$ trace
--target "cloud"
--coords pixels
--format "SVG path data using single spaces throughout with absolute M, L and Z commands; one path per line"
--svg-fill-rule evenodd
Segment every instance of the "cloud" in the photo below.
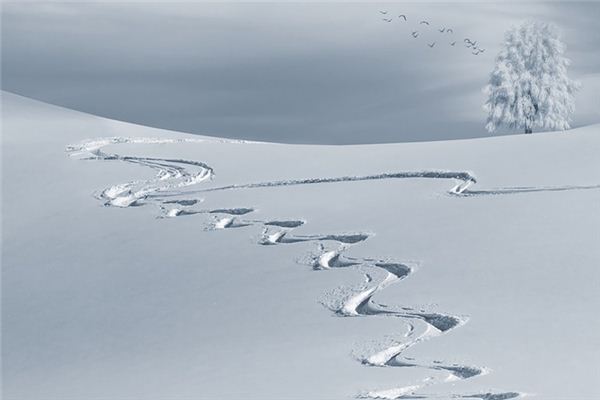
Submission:
M 391 142 L 446 139 L 485 136 L 480 89 L 485 84 L 505 29 L 525 18 L 534 17 L 555 21 L 564 28 L 575 78 L 598 70 L 597 31 L 593 17 L 600 5 L 590 3 L 571 5 L 540 3 L 515 4 L 485 3 L 386 4 L 391 16 L 402 13 L 409 17 L 409 22 L 384 23 L 376 5 L 361 3 L 177 3 L 119 3 L 5 4 L 2 15 L 3 89 L 94 114 L 165 128 L 230 137 L 289 142 L 334 143 Z M 464 37 L 476 38 L 487 52 L 475 57 L 461 44 Z M 586 122 L 598 117 L 598 111 L 586 107 L 581 115 Z M 440 34 L 435 28 L 452 26 L 455 34 Z M 427 18 L 431 23 L 430 30 L 416 22 Z M 418 28 L 420 36 L 415 40 L 409 33 Z M 451 36 L 458 40 L 455 48 L 449 45 Z M 436 45 L 432 50 L 425 45 L 434 41 Z

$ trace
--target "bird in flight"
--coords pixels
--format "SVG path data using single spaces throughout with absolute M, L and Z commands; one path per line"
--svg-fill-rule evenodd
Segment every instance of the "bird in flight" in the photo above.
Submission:
M 435 46 L 436 42 L 434 42 L 430 44 L 428 42 L 428 45 L 431 49 L 432 48 Z
M 476 49 L 477 50 L 475 50 L 471 53 L 476 56 L 480 54 L 480 51 Z
M 454 41 L 450 43 L 451 46 L 455 46 L 456 42 L 457 41 Z
M 390 22 L 392 22 L 392 19 L 390 19 L 382 18 L 382 20 L 389 23 Z
M 437 30 L 442 33 L 445 32 L 446 29 L 444 28 L 439 29 Z
M 398 18 L 403 18 L 405 22 L 406 20 L 407 22 L 407 20 L 406 16 L 402 14 L 403 15 L 399 15 Z
M 382 11 L 380 10 L 379 12 L 384 15 L 388 13 L 388 11 Z
M 445 30 L 447 31 L 445 32 L 449 33 L 453 33 L 453 29 L 449 28 Z
M 414 38 L 417 38 L 419 35 L 418 31 L 414 31 L 411 33 Z
M 468 38 L 464 38 L 465 46 L 468 48 L 472 47 L 474 50 L 476 47 L 476 41 L 472 41 Z
M 428 21 L 422 20 L 424 21 L 420 21 L 420 24 L 423 24 L 430 25 Z

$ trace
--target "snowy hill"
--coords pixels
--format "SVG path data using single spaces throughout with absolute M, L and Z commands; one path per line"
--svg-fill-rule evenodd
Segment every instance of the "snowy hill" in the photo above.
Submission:
M 600 345 L 598 317 L 600 196 L 600 124 L 564 132 L 444 142 L 349 146 L 286 145 L 233 141 L 161 130 L 96 117 L 45 104 L 3 92 L 3 270 L 2 283 L 3 397 L 7 399 L 346 399 L 351 397 L 503 400 L 531 395 L 541 399 L 591 399 L 600 397 L 595 382 Z

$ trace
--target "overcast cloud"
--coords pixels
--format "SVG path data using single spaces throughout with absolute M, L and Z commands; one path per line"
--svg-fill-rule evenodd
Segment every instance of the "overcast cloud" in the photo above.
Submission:
M 353 143 L 434 140 L 489 136 L 483 129 L 482 91 L 506 29 L 522 20 L 534 18 L 554 22 L 562 28 L 572 63 L 571 76 L 584 84 L 577 97 L 576 126 L 600 122 L 600 62 L 598 22 L 600 3 L 426 3 L 403 4 L 347 3 L 54 3 L 42 4 L 4 3 L 2 14 L 2 89 L 85 112 L 152 126 L 201 134 L 294 143 Z M 465 37 L 476 39 L 486 52 L 475 57 L 462 45 Z M 389 10 L 393 23 L 381 21 L 380 9 Z M 452 27 L 455 34 L 440 34 L 438 27 Z M 428 30 L 417 22 L 423 18 L 432 22 Z M 418 29 L 421 37 L 413 39 L 409 32 Z M 407 14 L 408 23 L 395 18 L 399 14 Z M 427 47 L 426 42 L 437 41 L 435 48 Z

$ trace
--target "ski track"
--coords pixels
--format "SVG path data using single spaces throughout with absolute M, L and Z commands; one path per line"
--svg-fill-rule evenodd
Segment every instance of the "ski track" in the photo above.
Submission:
M 409 329 L 402 337 L 389 341 L 380 349 L 356 357 L 363 365 L 372 367 L 417 368 L 438 372 L 445 377 L 429 376 L 420 382 L 409 386 L 367 391 L 357 394 L 358 398 L 389 399 L 440 399 L 449 397 L 438 394 L 423 394 L 423 390 L 437 383 L 475 378 L 490 373 L 489 368 L 449 363 L 440 360 L 416 361 L 414 357 L 403 356 L 404 352 L 416 345 L 449 332 L 468 322 L 466 317 L 414 309 L 406 306 L 396 308 L 374 301 L 375 296 L 388 287 L 409 277 L 416 267 L 403 263 L 382 259 L 349 257 L 344 254 L 347 249 L 372 237 L 374 233 L 358 232 L 327 234 L 294 235 L 293 230 L 305 224 L 305 220 L 242 220 L 238 218 L 256 211 L 251 207 L 222 208 L 210 210 L 194 209 L 204 199 L 188 197 L 196 194 L 217 191 L 376 180 L 419 178 L 428 179 L 449 179 L 458 182 L 448 191 L 449 195 L 464 197 L 555 191 L 600 189 L 600 185 L 573 186 L 513 187 L 474 191 L 468 189 L 478 181 L 470 171 L 436 171 L 392 172 L 372 175 L 284 180 L 239 184 L 184 191 L 180 190 L 214 178 L 214 170 L 205 163 L 180 159 L 123 156 L 102 151 L 105 146 L 123 144 L 162 144 L 214 142 L 242 142 L 231 140 L 138 138 L 111 137 L 88 140 L 76 145 L 67 146 L 66 151 L 71 157 L 86 160 L 119 161 L 150 168 L 157 173 L 154 178 L 117 184 L 104 189 L 96 195 L 108 207 L 131 207 L 154 203 L 161 211 L 161 219 L 200 214 L 211 215 L 214 219 L 209 229 L 216 230 L 260 225 L 263 229 L 258 245 L 283 245 L 307 242 L 317 244 L 317 253 L 310 256 L 307 262 L 314 270 L 320 271 L 353 268 L 363 273 L 364 283 L 360 288 L 338 288 L 323 304 L 339 317 L 384 317 L 399 318 Z M 449 395 L 455 399 L 506 400 L 522 397 L 523 393 L 510 391 Z

